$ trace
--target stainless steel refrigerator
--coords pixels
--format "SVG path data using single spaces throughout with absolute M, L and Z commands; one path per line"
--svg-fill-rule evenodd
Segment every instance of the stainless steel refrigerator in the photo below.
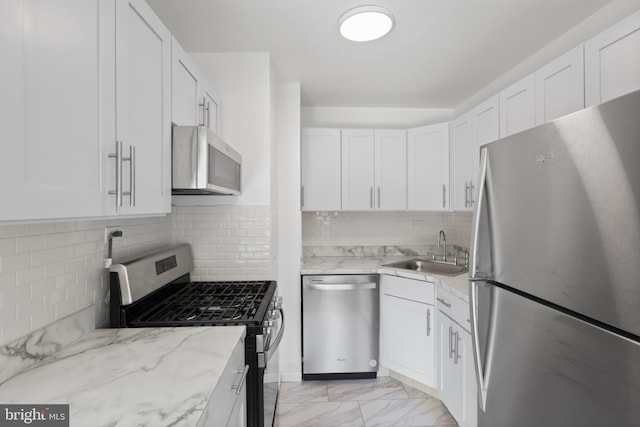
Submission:
M 489 144 L 482 151 L 478 204 L 474 213 L 470 281 L 473 346 L 479 394 L 478 427 L 567 427 L 640 426 L 640 91 L 611 101 L 564 117 L 555 121 Z

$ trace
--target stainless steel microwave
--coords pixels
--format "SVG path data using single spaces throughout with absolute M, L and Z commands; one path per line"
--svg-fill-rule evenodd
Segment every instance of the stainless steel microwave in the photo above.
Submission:
M 228 195 L 241 195 L 241 179 L 242 159 L 241 155 L 205 126 L 173 126 L 172 131 L 172 194 L 181 195 L 205 195 L 209 194 Z

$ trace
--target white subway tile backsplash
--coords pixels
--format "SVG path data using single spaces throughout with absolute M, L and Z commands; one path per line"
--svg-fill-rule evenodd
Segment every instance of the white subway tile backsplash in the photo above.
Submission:
M 0 225 L 0 346 L 13 341 L 35 330 L 91 305 L 95 305 L 95 322 L 99 327 L 108 321 L 108 271 L 102 267 L 107 253 L 107 245 L 104 241 L 104 227 L 117 225 L 124 235 L 113 242 L 114 261 L 164 246 L 186 242 L 192 245 L 195 267 L 192 273 L 193 280 L 259 280 L 272 278 L 271 259 L 271 222 L 269 206 L 193 206 L 189 207 L 174 207 L 172 214 L 162 217 L 9 225 Z
M 304 212 L 302 216 L 302 247 L 341 246 L 410 246 L 435 244 L 439 230 L 444 230 L 447 236 L 447 242 L 464 247 L 469 247 L 471 224 L 471 213 L 406 212 Z
M 4 273 L 9 272 L 16 271 L 30 267 L 30 253 L 20 253 L 22 254 L 7 255 L 0 257 L 0 273 Z
M 257 206 L 236 205 L 232 206 L 177 206 L 173 208 L 172 219 L 175 243 L 191 243 L 195 267 L 192 273 L 193 280 L 255 280 L 271 278 L 271 270 L 269 262 L 266 266 L 260 261 L 255 265 L 256 258 L 261 258 L 269 251 L 270 237 L 270 206 Z
M 114 260 L 140 253 L 152 248 L 169 245 L 173 242 L 171 216 L 152 218 L 142 218 L 110 221 L 104 220 L 12 225 L 0 225 L 0 320 L 0 346 L 12 341 L 90 305 L 96 305 L 95 323 L 100 326 L 107 321 L 108 305 L 107 299 L 108 283 L 108 271 L 102 267 L 107 252 L 104 240 L 104 227 L 108 225 L 119 225 L 123 231 L 124 236 L 114 242 Z

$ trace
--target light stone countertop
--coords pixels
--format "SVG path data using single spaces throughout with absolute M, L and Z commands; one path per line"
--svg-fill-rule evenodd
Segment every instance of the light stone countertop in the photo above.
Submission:
M 302 259 L 301 272 L 302 275 L 324 274 L 385 274 L 438 283 L 454 292 L 457 296 L 467 302 L 469 301 L 468 278 L 467 272 L 453 277 L 386 267 L 382 265 L 409 259 L 416 258 L 416 256 L 402 257 L 347 257 L 331 256 L 329 257 L 306 257 Z
M 203 415 L 213 391 L 237 344 L 245 335 L 245 326 L 224 327 L 97 329 L 42 360 L 30 368 L 0 383 L 0 401 L 4 404 L 18 403 L 23 404 L 69 404 L 71 427 L 96 426 L 196 426 Z

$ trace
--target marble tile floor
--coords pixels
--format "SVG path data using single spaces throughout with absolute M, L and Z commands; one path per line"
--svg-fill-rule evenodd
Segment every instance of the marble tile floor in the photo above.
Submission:
M 282 382 L 275 427 L 416 427 L 457 426 L 455 421 L 441 402 L 437 399 L 390 377 L 381 377 L 370 380 L 351 380 Z

